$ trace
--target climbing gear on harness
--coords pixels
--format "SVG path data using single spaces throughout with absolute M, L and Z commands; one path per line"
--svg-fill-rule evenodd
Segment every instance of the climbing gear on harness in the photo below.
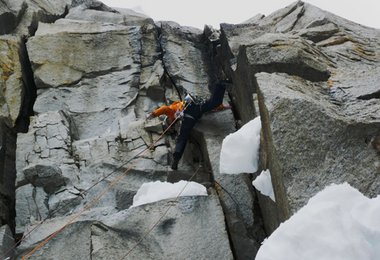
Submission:
M 194 96 L 189 93 L 188 94 L 191 98 L 192 99 L 192 103 L 196 104 L 197 105 L 201 105 L 205 103 L 205 101 L 202 97 L 198 96 Z
M 189 103 L 190 102 L 194 102 L 194 101 L 190 94 L 187 94 L 184 99 L 185 102 Z
M 177 109 L 175 113 L 175 118 L 182 118 L 184 115 L 184 110 L 183 109 L 181 110 L 182 109 Z

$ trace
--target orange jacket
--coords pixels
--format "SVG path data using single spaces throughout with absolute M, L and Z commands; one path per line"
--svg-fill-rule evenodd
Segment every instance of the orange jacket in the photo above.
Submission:
M 183 110 L 183 102 L 181 101 L 175 101 L 177 102 L 173 102 L 170 106 L 164 105 L 159 108 L 158 108 L 152 112 L 152 115 L 155 117 L 159 116 L 164 114 L 169 117 L 170 120 L 174 121 L 176 117 L 175 115 L 177 111 L 180 112 Z

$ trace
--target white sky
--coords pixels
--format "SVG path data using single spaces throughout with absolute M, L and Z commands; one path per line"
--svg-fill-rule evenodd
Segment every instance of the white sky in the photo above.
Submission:
M 219 30 L 219 23 L 230 23 L 235 24 L 240 23 L 260 13 L 267 15 L 296 1 L 294 0 L 261 0 L 257 1 L 249 0 L 185 0 L 100 0 L 105 4 L 112 7 L 117 7 L 138 9 L 156 21 L 163 20 L 176 22 L 183 26 L 191 26 L 203 29 L 205 24 L 210 25 Z M 362 0 L 358 1 L 346 0 L 310 0 L 305 1 L 320 8 L 360 24 L 380 29 L 380 0 Z

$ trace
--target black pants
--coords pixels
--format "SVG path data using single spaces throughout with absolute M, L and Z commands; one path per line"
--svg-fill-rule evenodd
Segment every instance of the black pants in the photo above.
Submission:
M 201 118 L 203 114 L 210 111 L 222 103 L 225 91 L 225 85 L 217 83 L 215 87 L 212 95 L 207 101 L 202 104 L 198 104 L 192 103 L 188 106 L 184 112 L 184 115 L 181 126 L 179 136 L 177 137 L 175 150 L 173 154 L 174 160 L 179 160 L 183 154 L 192 129 L 195 125 L 197 121 Z

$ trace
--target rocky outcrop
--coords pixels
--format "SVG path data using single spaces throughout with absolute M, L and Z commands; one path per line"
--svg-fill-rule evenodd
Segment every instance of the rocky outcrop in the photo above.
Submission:
M 196 156 L 199 164 L 203 165 L 203 155 L 192 155 L 198 145 L 189 143 L 186 159 L 180 164 L 183 171 L 176 176 L 168 168 L 168 156 L 174 144 L 174 138 L 169 136 L 159 141 L 163 129 L 160 121 L 146 123 L 144 115 L 169 98 L 174 101 L 187 89 L 204 96 L 209 94 L 207 87 L 208 76 L 206 72 L 209 65 L 205 56 L 204 37 L 200 30 L 184 29 L 171 22 L 155 25 L 151 19 L 133 16 L 129 19 L 126 11 L 115 12 L 93 9 L 86 4 L 72 8 L 66 18 L 51 24 L 40 23 L 35 35 L 28 40 L 27 48 L 37 90 L 37 97 L 28 132 L 18 135 L 17 146 L 16 233 L 29 233 L 25 230 L 34 225 L 43 230 L 50 226 L 44 222 L 48 219 L 70 219 L 71 214 L 87 208 L 87 220 L 108 228 L 105 219 L 99 219 L 99 215 L 113 219 L 131 206 L 133 196 L 142 184 L 149 181 L 189 179 L 195 169 L 194 161 Z M 192 211 L 191 202 L 185 210 L 190 219 L 179 216 L 179 220 L 169 219 L 167 225 L 176 227 L 173 232 L 165 231 L 166 239 L 160 238 L 150 246 L 148 256 L 183 255 L 186 259 L 190 255 L 207 255 L 232 259 L 221 207 L 210 182 L 209 172 L 199 170 L 194 178 L 208 186 L 214 207 L 205 202 L 198 203 L 202 210 Z M 39 240 L 44 239 L 47 234 L 39 230 L 32 235 L 33 239 L 22 243 L 18 249 L 20 256 L 33 248 Z M 104 238 L 94 239 L 94 255 L 102 258 L 109 254 L 110 247 Z M 172 241 L 178 241 L 179 236 L 184 237 L 183 253 L 171 247 Z M 115 231 L 115 236 L 128 237 L 129 230 Z M 202 243 L 205 235 L 212 237 L 214 245 Z M 163 212 L 158 204 L 153 207 L 159 215 Z M 123 254 L 126 248 L 120 248 L 116 255 Z M 128 224 L 135 228 L 138 224 L 131 220 Z M 176 41 L 182 45 L 180 49 L 172 43 Z M 130 243 L 136 240 L 141 236 L 137 233 Z M 148 224 L 140 221 L 142 230 Z M 189 225 L 173 225 L 177 223 L 193 223 Z M 197 63 L 204 72 L 198 73 Z M 99 197 L 106 189 L 107 195 Z M 194 220 L 207 218 L 199 223 Z M 154 219 L 150 213 L 147 219 Z M 120 222 L 125 222 L 124 214 Z M 183 53 L 192 55 L 182 57 Z M 214 248 L 223 248 L 222 252 Z
M 315 194 L 329 184 L 347 181 L 369 197 L 373 197 L 380 193 L 379 162 L 378 151 L 371 145 L 379 134 L 379 104 L 377 96 L 379 89 L 376 83 L 378 79 L 379 49 L 376 43 L 380 35 L 380 31 L 361 26 L 302 2 L 297 2 L 263 19 L 254 20 L 254 24 L 232 25 L 222 25 L 223 45 L 229 55 L 225 57 L 224 66 L 228 67 L 231 78 L 235 79 L 235 100 L 237 109 L 243 121 L 248 121 L 253 115 L 261 115 L 263 130 L 261 152 L 262 169 L 270 169 L 276 198 L 276 204 L 264 198 L 260 200 L 267 231 L 272 232 L 280 223 L 288 218 L 299 209 Z M 245 91 L 258 94 L 259 112 L 254 105 L 254 98 L 240 94 Z M 253 112 L 247 116 L 247 103 Z M 236 66 L 229 65 L 235 58 Z M 248 76 L 243 83 L 242 75 Z M 246 31 L 252 39 L 248 41 Z
M 0 24 L 0 39 L 0 106 L 0 197 L 2 236 L 0 254 L 17 258 L 31 255 L 33 259 L 56 258 L 104 259 L 123 258 L 150 259 L 253 259 L 264 238 L 304 205 L 315 194 L 329 184 L 347 182 L 369 197 L 380 195 L 380 150 L 379 85 L 379 30 L 364 27 L 299 1 L 266 17 L 258 15 L 239 25 L 221 24 L 220 30 L 206 26 L 203 31 L 168 21 L 155 22 L 150 18 L 131 10 L 111 8 L 96 0 L 26 1 L 0 2 L 0 22 L 5 19 L 10 22 Z M 177 125 L 164 135 L 161 119 L 145 120 L 146 114 L 158 106 L 179 99 L 187 92 L 207 99 L 216 82 L 221 79 L 230 79 L 224 103 L 231 102 L 233 109 L 205 115 L 195 127 L 177 171 L 170 170 L 171 155 L 175 142 Z M 251 183 L 258 173 L 228 175 L 219 173 L 219 154 L 224 137 L 257 116 L 261 117 L 262 125 L 259 171 L 270 169 L 276 202 L 255 190 Z M 174 181 L 193 180 L 207 186 L 208 196 L 180 197 L 130 208 L 135 194 L 143 183 L 154 181 Z M 9 239 L 9 232 L 16 234 L 20 243 L 15 250 L 14 239 Z
M 228 243 L 227 235 L 223 221 L 224 217 L 216 195 L 212 194 L 207 197 L 184 197 L 174 201 L 169 200 L 120 211 L 114 214 L 105 216 L 101 214 L 96 216 L 96 221 L 93 216 L 83 215 L 75 223 L 71 223 L 45 248 L 35 253 L 33 257 L 40 258 L 49 257 L 63 259 L 71 258 L 90 259 L 122 258 L 131 259 L 137 258 L 150 259 L 169 259 L 173 258 L 190 259 L 210 258 L 217 259 L 233 259 Z M 28 238 L 19 249 L 20 254 L 26 255 L 32 249 L 34 244 L 45 236 L 68 223 L 67 218 L 61 218 L 47 222 L 39 233 Z M 62 251 L 62 240 L 66 240 L 65 245 L 66 250 Z M 189 223 L 198 223 L 189 229 Z M 149 230 L 156 225 L 155 229 Z M 68 242 L 67 237 L 71 238 Z

